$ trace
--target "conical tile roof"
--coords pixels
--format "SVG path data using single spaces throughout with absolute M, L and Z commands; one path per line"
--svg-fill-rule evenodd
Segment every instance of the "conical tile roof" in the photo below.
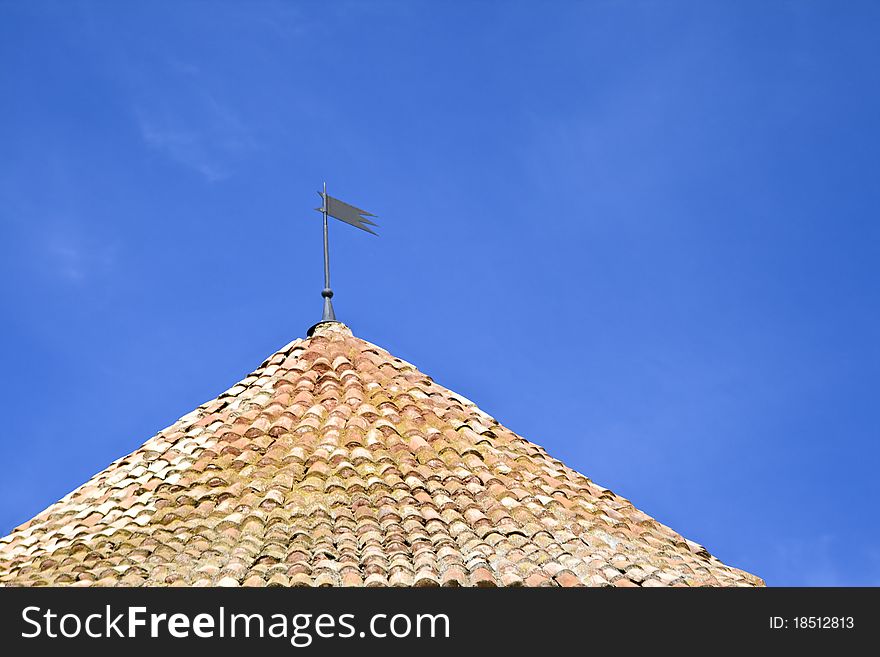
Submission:
M 759 578 L 723 564 L 702 548 L 633 507 L 631 503 L 550 457 L 543 449 L 505 428 L 466 399 L 433 382 L 413 366 L 354 336 L 343 324 L 319 323 L 310 339 L 292 341 L 241 382 L 162 431 L 0 541 L 0 584 L 11 585 L 450 585 L 590 585 L 643 586 L 682 585 L 763 585 Z

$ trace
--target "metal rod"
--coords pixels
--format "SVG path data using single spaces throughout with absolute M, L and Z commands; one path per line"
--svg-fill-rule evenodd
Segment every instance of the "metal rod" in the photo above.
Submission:
M 323 188 L 324 197 L 323 198 L 323 236 L 324 258 L 324 288 L 330 288 L 329 246 L 328 237 L 328 219 L 326 189 L 326 183 L 324 183 Z
M 324 270 L 324 288 L 321 293 L 324 301 L 322 321 L 335 321 L 335 313 L 331 301 L 333 294 L 330 282 L 329 247 L 328 210 L 328 200 L 326 188 L 326 181 L 323 184 L 323 203 L 322 207 L 323 221 Z

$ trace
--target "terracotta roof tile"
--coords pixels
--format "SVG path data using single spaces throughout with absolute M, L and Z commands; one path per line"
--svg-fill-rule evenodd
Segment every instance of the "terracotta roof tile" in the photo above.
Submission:
M 760 586 L 760 578 L 720 563 L 702 547 L 650 518 L 625 500 L 549 456 L 543 449 L 508 430 L 466 399 L 434 383 L 413 366 L 356 337 L 340 323 L 319 324 L 311 338 L 294 341 L 266 360 L 257 371 L 161 432 L 0 541 L 0 585 L 185 586 Z

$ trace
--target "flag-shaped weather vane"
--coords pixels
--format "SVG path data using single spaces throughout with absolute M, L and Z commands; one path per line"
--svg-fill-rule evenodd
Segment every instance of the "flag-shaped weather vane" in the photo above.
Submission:
M 324 279 L 324 288 L 321 295 L 324 299 L 323 312 L 321 322 L 337 321 L 332 304 L 333 292 L 331 288 L 330 279 L 328 232 L 328 217 L 332 217 L 372 234 L 377 235 L 370 227 L 378 225 L 369 218 L 377 216 L 371 213 L 332 197 L 327 194 L 326 183 L 324 183 L 322 192 L 317 192 L 322 198 L 322 206 L 315 209 L 323 214 Z

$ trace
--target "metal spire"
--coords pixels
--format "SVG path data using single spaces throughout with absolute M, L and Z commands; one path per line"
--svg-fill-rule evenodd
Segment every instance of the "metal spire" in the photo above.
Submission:
M 324 278 L 324 287 L 321 294 L 324 300 L 322 317 L 321 322 L 334 322 L 336 318 L 332 303 L 333 292 L 331 288 L 330 277 L 329 250 L 329 226 L 328 218 L 332 217 L 361 229 L 374 235 L 377 235 L 370 227 L 378 225 L 368 217 L 376 217 L 371 213 L 329 196 L 327 192 L 326 182 L 323 182 L 323 191 L 318 194 L 322 197 L 322 206 L 315 209 L 322 213 L 323 217 Z M 310 335 L 313 328 L 308 331 Z
M 328 230 L 328 217 L 329 207 L 328 198 L 326 190 L 326 182 L 324 182 L 322 195 L 323 233 L 324 269 L 324 288 L 321 294 L 324 299 L 322 319 L 321 322 L 336 321 L 335 313 L 332 304 L 333 293 L 330 282 L 330 276 Z

